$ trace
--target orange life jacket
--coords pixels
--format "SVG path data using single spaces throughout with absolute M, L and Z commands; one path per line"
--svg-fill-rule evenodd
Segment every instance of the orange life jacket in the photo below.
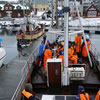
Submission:
M 100 100 L 100 90 L 99 90 L 95 98 L 95 100 Z
M 24 36 L 24 33 L 21 33 L 21 36 Z
M 31 98 L 29 97 L 34 96 L 32 94 L 26 91 L 25 92 L 25 88 L 22 92 L 22 94 L 27 98 Z
M 90 100 L 88 93 L 84 93 L 86 94 L 80 94 L 80 100 Z
M 46 66 L 46 63 L 47 59 L 52 58 L 52 53 L 50 49 L 46 49 L 44 53 L 44 70 Z
M 77 64 L 78 60 L 77 61 L 78 57 L 77 55 L 73 55 L 73 51 L 70 47 L 68 50 L 68 59 L 72 61 L 73 61 L 74 64 Z
M 75 40 L 76 52 L 79 52 L 77 53 L 81 52 L 81 43 L 82 37 L 77 35 L 75 36 Z
M 88 56 L 85 44 L 82 48 L 82 55 L 83 57 L 87 57 Z M 89 50 L 90 44 L 91 42 L 90 41 L 86 41 L 88 50 Z
M 59 55 L 58 59 L 62 59 L 62 62 L 64 62 L 64 55 Z

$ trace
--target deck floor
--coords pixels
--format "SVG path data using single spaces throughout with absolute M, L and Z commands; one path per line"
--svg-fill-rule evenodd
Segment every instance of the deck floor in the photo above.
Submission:
M 40 42 L 41 44 L 42 38 L 42 37 L 38 39 L 39 40 L 34 41 L 33 45 L 32 43 L 30 47 L 24 48 L 24 50 L 23 50 L 26 55 L 24 56 L 20 56 L 20 59 L 17 55 L 11 62 L 7 63 L 9 64 L 1 68 L 0 69 L 0 100 L 11 100 L 12 97 L 17 87 L 19 82 L 20 82 L 22 72 L 21 74 L 21 71 L 24 66 L 26 62 L 29 57 L 29 56 L 34 49 L 36 49 L 33 47 L 37 47 L 37 44 L 38 46 Z

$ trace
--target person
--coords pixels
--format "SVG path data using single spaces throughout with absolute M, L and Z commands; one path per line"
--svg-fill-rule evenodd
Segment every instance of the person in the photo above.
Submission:
M 100 88 L 99 91 L 98 91 L 96 96 L 95 99 L 96 100 L 100 100 Z
M 82 39 L 82 35 L 83 34 L 79 33 L 75 36 L 75 40 L 74 38 L 75 42 L 76 51 L 78 55 L 79 56 L 80 56 L 81 50 L 81 45 Z
M 51 51 L 49 46 L 47 45 L 45 46 L 44 57 L 44 69 L 47 74 L 47 70 L 46 65 L 47 59 L 52 58 L 52 51 Z
M 74 53 L 73 51 L 74 51 L 72 47 L 71 49 L 71 45 L 69 45 L 68 52 L 68 59 L 72 61 L 73 61 L 74 64 L 77 64 L 78 62 L 78 58 L 77 54 Z
M 62 62 L 64 62 L 64 51 L 62 49 L 59 53 L 58 59 L 62 59 Z
M 32 85 L 29 83 L 28 82 L 25 86 L 25 89 L 22 90 L 22 100 L 40 100 L 40 98 L 38 98 L 35 94 L 35 92 L 33 95 L 32 91 L 33 93 L 32 89 Z
M 17 44 L 18 56 L 20 57 L 22 54 L 22 47 L 18 39 Z
M 85 92 L 85 88 L 82 86 L 78 86 L 78 95 L 76 96 L 76 100 L 92 100 L 89 95 L 89 94 Z
M 82 56 L 85 58 L 89 57 L 88 56 L 88 55 L 85 44 L 83 41 L 82 45 L 81 49 L 82 47 Z M 91 42 L 89 39 L 89 37 L 90 36 L 86 35 L 86 42 L 88 50 L 89 50 L 89 49 Z

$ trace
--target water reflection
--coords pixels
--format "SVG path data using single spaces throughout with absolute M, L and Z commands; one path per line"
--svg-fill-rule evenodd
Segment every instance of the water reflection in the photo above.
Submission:
M 4 64 L 6 64 L 16 57 L 18 54 L 17 50 L 17 46 L 16 35 L 15 34 L 11 35 L 12 33 L 9 32 L 10 35 L 8 35 L 8 31 L 6 31 L 2 30 L 0 33 L 0 38 L 4 39 L 3 40 L 5 49 L 6 49 L 7 55 L 5 59 Z

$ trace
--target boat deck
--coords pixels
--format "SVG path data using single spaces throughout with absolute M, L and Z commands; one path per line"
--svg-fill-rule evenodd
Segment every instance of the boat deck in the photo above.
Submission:
M 39 40 L 34 41 L 34 44 L 31 44 L 31 46 L 26 48 L 24 48 L 23 52 L 27 55 L 23 56 L 20 56 L 20 59 L 17 55 L 10 63 L 9 61 L 8 65 L 4 66 L 5 67 L 0 68 L 0 100 L 11 100 L 12 97 L 20 81 L 22 74 L 22 72 L 21 71 L 25 64 L 31 53 L 35 48 L 33 47 L 35 47 L 41 43 L 42 38 L 37 39 Z

